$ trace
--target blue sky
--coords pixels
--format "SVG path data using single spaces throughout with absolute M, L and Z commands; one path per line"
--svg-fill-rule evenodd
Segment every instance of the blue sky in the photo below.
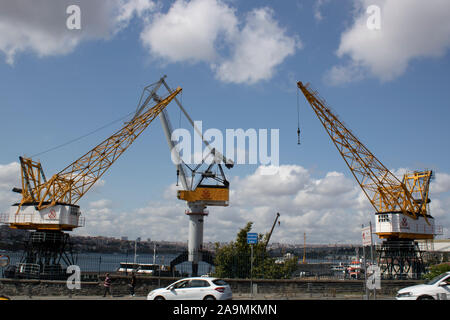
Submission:
M 297 145 L 297 98 L 296 81 L 311 82 L 345 123 L 387 167 L 393 170 L 433 169 L 438 174 L 435 210 L 438 224 L 450 227 L 446 204 L 450 204 L 450 169 L 448 141 L 450 133 L 447 123 L 450 113 L 450 89 L 449 22 L 439 13 L 449 9 L 447 2 L 435 0 L 435 7 L 424 10 L 422 2 L 349 0 L 343 1 L 230 1 L 206 0 L 153 2 L 148 0 L 110 1 L 41 1 L 42 10 L 28 8 L 26 2 L 0 1 L 0 129 L 0 161 L 1 211 L 7 211 L 12 195 L 6 195 L 17 171 L 17 166 L 8 166 L 22 155 L 31 156 L 88 133 L 135 110 L 143 87 L 167 74 L 170 86 L 183 88 L 182 101 L 194 120 L 203 120 L 203 128 L 232 129 L 280 129 L 280 164 L 286 167 L 286 175 L 270 180 L 259 180 L 256 165 L 243 165 L 226 172 L 239 191 L 244 186 L 258 189 L 253 183 L 281 185 L 288 203 L 299 208 L 286 209 L 284 226 L 275 241 L 302 242 L 303 231 L 311 233 L 311 241 L 316 243 L 359 242 L 359 226 L 373 218 L 370 206 L 359 208 L 356 200 L 360 195 L 350 172 L 303 96 L 299 93 L 302 145 Z M 155 121 L 105 175 L 101 184 L 85 196 L 81 203 L 86 216 L 86 227 L 76 231 L 82 234 L 140 237 L 172 240 L 187 237 L 187 218 L 182 214 L 185 206 L 170 195 L 176 175 L 159 121 Z M 205 231 L 205 241 L 230 241 L 246 221 L 258 220 L 254 231 L 267 232 L 279 207 L 266 201 L 265 188 L 246 203 L 242 198 L 229 208 L 211 208 Z M 47 176 L 59 171 L 119 128 L 120 122 L 70 145 L 39 156 Z M 339 177 L 332 195 L 348 195 L 353 200 L 333 207 L 309 209 L 306 203 L 299 202 L 297 193 L 306 185 L 318 185 L 334 172 Z M 370 3 L 381 6 L 381 30 L 364 30 L 360 25 L 368 16 L 364 10 Z M 81 30 L 66 30 L 64 9 L 70 4 L 79 4 L 82 13 Z M 183 236 L 170 238 L 156 226 L 164 223 L 164 215 L 174 218 Z M 168 29 L 170 18 L 185 18 L 192 30 L 181 24 Z M 174 103 L 168 109 L 175 127 L 179 124 L 179 113 Z M 271 51 L 271 56 L 258 58 L 261 51 Z M 206 14 L 217 19 L 202 19 Z M 109 18 L 105 20 L 91 18 L 97 16 Z M 415 32 L 425 28 L 428 33 Z M 350 223 L 352 213 L 357 219 Z M 183 118 L 180 125 L 188 126 Z M 418 20 L 417 12 L 424 12 Z

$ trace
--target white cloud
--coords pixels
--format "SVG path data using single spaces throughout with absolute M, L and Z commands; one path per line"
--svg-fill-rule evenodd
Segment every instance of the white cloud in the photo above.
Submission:
M 277 198 L 280 196 L 287 195 L 289 196 L 297 194 L 298 190 L 304 189 L 311 181 L 308 171 L 302 167 L 294 165 L 284 165 L 279 167 L 277 174 L 271 175 L 265 175 L 263 171 L 264 167 L 260 167 L 256 169 L 255 173 L 244 178 L 237 177 L 232 183 L 236 186 L 231 189 L 231 195 L 238 205 L 248 205 L 250 201 L 256 201 L 256 204 L 261 204 L 260 198 L 264 198 L 266 202 L 271 198 Z
M 307 233 L 309 241 L 317 243 L 332 243 L 336 241 L 344 241 L 354 242 L 359 240 L 359 229 L 355 233 L 352 228 L 358 227 L 370 219 L 372 210 L 368 201 L 361 207 L 360 200 L 361 192 L 353 181 L 341 173 L 331 172 L 320 178 L 313 177 L 305 168 L 295 165 L 281 165 L 277 176 L 262 176 L 260 168 L 250 175 L 231 184 L 233 191 L 229 211 L 235 210 L 236 205 L 239 209 L 239 216 L 241 220 L 254 222 L 254 229 L 258 232 L 268 232 L 272 224 L 276 213 L 279 211 L 281 224 L 273 236 L 275 242 L 302 242 L 303 232 Z
M 182 0 L 177 0 L 166 13 L 157 13 L 144 29 L 141 35 L 141 41 L 153 57 L 160 58 L 169 63 L 182 62 L 186 61 L 194 63 L 203 62 L 208 63 L 215 72 L 218 79 L 225 82 L 240 83 L 253 83 L 271 78 L 277 68 L 288 56 L 293 54 L 302 45 L 298 37 L 288 37 L 284 29 L 280 27 L 275 19 L 273 9 L 263 8 L 254 9 L 246 15 L 245 23 L 239 22 L 234 8 L 219 0 L 193 0 L 189 2 Z
M 315 181 L 315 190 L 318 194 L 325 195 L 334 196 L 338 196 L 352 191 L 354 187 L 354 183 L 344 176 L 344 174 L 337 172 L 328 172 L 324 178 L 319 180 Z
M 272 9 L 266 8 L 255 9 L 248 14 L 246 18 L 246 23 L 241 32 L 237 35 L 233 48 L 233 55 L 229 58 L 219 64 L 216 68 L 216 76 L 221 80 L 225 82 L 240 83 L 247 83 L 252 84 L 262 80 L 268 80 L 273 76 L 276 67 L 282 63 L 287 57 L 294 54 L 296 49 L 301 47 L 301 43 L 298 39 L 287 36 L 285 30 L 281 28 L 273 17 L 274 13 Z
M 14 187 L 21 187 L 20 176 L 20 164 L 17 162 L 12 162 L 12 163 L 5 165 L 1 165 L 0 163 L 0 188 L 4 189 L 4 188 L 8 189 L 7 188 L 11 189 Z
M 139 237 L 170 241 L 187 241 L 188 231 L 188 219 L 184 212 L 186 208 L 182 202 L 176 200 L 176 194 L 174 194 L 172 200 L 163 202 L 153 201 L 143 208 L 137 208 L 133 210 L 119 212 L 115 211 L 109 207 L 91 207 L 87 210 L 82 211 L 86 221 L 85 227 L 76 230 L 76 234 L 83 235 L 97 235 L 118 237 L 123 236 L 127 236 L 131 239 Z
M 110 208 L 112 201 L 107 199 L 101 199 L 99 200 L 90 202 L 89 205 L 92 208 L 100 209 L 101 208 Z
M 265 176 L 261 167 L 246 177 L 235 177 L 231 182 L 230 207 L 209 207 L 209 215 L 205 218 L 204 241 L 227 241 L 234 240 L 236 233 L 249 221 L 254 222 L 253 228 L 254 232 L 264 233 L 269 231 L 278 211 L 281 215 L 280 226 L 276 227 L 272 240 L 276 242 L 303 243 L 303 232 L 307 233 L 308 243 L 360 243 L 361 225 L 373 220 L 373 207 L 354 180 L 338 172 L 329 172 L 320 177 L 313 177 L 307 169 L 297 165 L 281 165 L 277 175 Z M 152 201 L 144 208 L 138 208 L 129 212 L 119 212 L 106 208 L 100 209 L 90 208 L 86 213 L 86 227 L 79 231 L 87 234 L 117 236 L 126 235 L 130 238 L 139 237 L 175 241 L 187 241 L 188 233 L 188 218 L 185 214 L 186 204 L 176 199 L 176 185 L 170 185 L 163 193 L 164 201 Z M 436 225 L 442 225 L 448 230 L 450 226 L 450 220 L 445 209 L 450 203 L 449 190 L 441 193 L 432 193 L 431 213 L 436 219 Z M 392 170 L 399 174 L 406 169 Z M 438 184 L 440 189 L 442 180 Z
M 313 178 L 305 168 L 295 165 L 282 165 L 276 175 L 267 176 L 263 174 L 263 168 L 258 168 L 254 173 L 244 177 L 236 177 L 231 182 L 230 207 L 208 207 L 210 214 L 205 218 L 204 241 L 228 241 L 233 240 L 238 230 L 249 221 L 254 221 L 254 231 L 262 233 L 268 232 L 278 211 L 281 215 L 281 225 L 274 234 L 274 242 L 302 242 L 303 232 L 307 232 L 310 241 L 318 243 L 329 243 L 346 240 L 355 242 L 359 240 L 360 233 L 359 226 L 370 219 L 372 210 L 368 201 L 359 199 L 361 192 L 354 182 L 340 173 L 331 172 L 320 178 Z M 188 233 L 188 218 L 185 214 L 186 204 L 176 199 L 176 187 L 172 185 L 163 192 L 164 202 L 152 201 L 144 208 L 140 208 L 127 212 L 118 212 L 102 206 L 103 199 L 99 208 L 90 207 L 86 212 L 86 227 L 78 231 L 84 234 L 117 236 L 126 235 L 130 238 L 138 237 L 176 241 L 186 241 Z
M 360 224 L 367 224 L 373 217 L 373 208 L 353 178 L 338 172 L 329 172 L 316 178 L 306 169 L 297 165 L 281 165 L 276 175 L 265 176 L 261 167 L 245 177 L 236 177 L 231 180 L 230 207 L 209 207 L 209 215 L 205 218 L 204 241 L 227 241 L 234 240 L 236 233 L 249 221 L 254 222 L 254 232 L 264 233 L 269 231 L 277 212 L 281 213 L 280 226 L 276 227 L 272 240 L 276 242 L 303 243 L 303 231 L 307 234 L 308 242 L 325 244 L 339 242 L 360 243 Z M 131 239 L 138 237 L 172 241 L 187 241 L 189 217 L 185 215 L 186 203 L 176 199 L 177 186 L 171 185 L 161 192 L 161 200 L 152 200 L 145 207 L 124 211 L 115 210 L 114 201 L 103 197 L 96 201 L 88 202 L 86 207 L 81 209 L 86 220 L 85 227 L 76 229 L 75 233 L 80 235 L 127 236 Z M 436 224 L 450 231 L 450 220 L 447 209 L 450 204 L 450 175 L 446 173 L 438 173 L 431 185 L 431 213 L 436 219 Z M 17 162 L 0 166 L 0 212 L 7 212 L 12 204 L 20 200 L 20 195 L 11 192 L 12 187 L 16 186 L 20 187 L 20 167 Z M 392 171 L 400 174 L 405 168 Z
M 336 53 L 341 58 L 349 58 L 346 62 L 332 68 L 326 76 L 329 82 L 337 84 L 361 80 L 365 76 L 373 76 L 383 81 L 390 81 L 402 75 L 407 69 L 411 61 L 421 58 L 435 58 L 443 56 L 450 46 L 450 21 L 447 16 L 450 9 L 450 2 L 446 0 L 432 0 L 428 1 L 414 0 L 355 0 L 355 11 L 353 25 L 342 33 L 339 47 Z M 365 12 L 370 5 L 377 5 L 381 10 L 381 30 L 370 30 L 367 26 L 367 21 L 370 15 Z
M 20 173 L 20 163 L 14 162 L 6 165 L 0 165 L 0 213 L 5 213 L 9 212 L 11 205 L 16 202 L 20 201 L 20 195 L 12 192 L 12 188 L 16 187 L 21 188 Z
M 225 82 L 250 84 L 269 79 L 275 74 L 277 68 L 288 57 L 301 47 L 301 43 L 297 36 L 288 36 L 286 30 L 276 21 L 274 11 L 267 7 L 250 10 L 241 22 L 236 9 L 230 3 L 220 0 L 175 0 L 166 13 L 161 11 L 163 7 L 161 3 L 153 0 L 78 0 L 76 3 L 81 9 L 81 30 L 69 30 L 65 24 L 69 16 L 66 12 L 67 6 L 74 4 L 69 0 L 54 1 L 50 0 L 28 0 L 18 1 L 0 0 L 0 50 L 5 56 L 6 62 L 12 65 L 20 52 L 31 52 L 41 57 L 71 54 L 83 41 L 110 39 L 127 26 L 132 19 L 137 17 L 144 26 L 139 39 L 151 56 L 165 63 L 178 63 L 183 62 L 208 64 L 218 79 Z
M 329 0 L 315 0 L 315 2 L 313 8 L 314 14 L 314 18 L 319 22 L 323 20 L 323 17 L 321 9 Z
M 441 193 L 450 192 L 450 175 L 446 173 L 438 172 L 437 172 L 433 181 L 430 185 L 430 193 L 437 194 L 437 193 Z
M 230 38 L 235 32 L 237 21 L 233 9 L 219 1 L 213 0 L 195 0 L 191 1 L 177 0 L 171 7 L 166 14 L 160 13 L 156 14 L 141 34 L 141 40 L 144 46 L 148 48 L 153 56 L 162 58 L 170 62 L 178 62 L 185 61 L 198 62 L 202 61 L 211 62 L 217 58 L 216 46 L 221 38 Z
M 68 30 L 66 23 L 69 16 L 66 12 L 68 6 L 74 4 L 73 1 L 67 0 L 56 1 L 52 0 L 26 0 L 20 1 L 0 0 L 0 51 L 4 53 L 7 64 L 13 64 L 17 54 L 24 52 L 32 52 L 40 57 L 70 54 L 82 41 L 97 39 L 108 39 L 129 23 L 126 19 L 131 19 L 135 13 L 140 17 L 145 10 L 151 10 L 154 6 L 152 1 L 146 0 L 79 0 L 75 2 L 81 9 L 81 30 Z
M 119 11 L 120 13 L 117 18 L 117 21 L 122 22 L 126 22 L 130 21 L 133 17 L 135 15 L 142 17 L 145 13 L 153 11 L 156 7 L 156 3 L 151 0 L 127 0 L 120 6 Z
M 361 66 L 354 62 L 351 62 L 346 65 L 342 65 L 334 66 L 328 71 L 325 77 L 326 82 L 330 84 L 335 86 L 352 82 L 360 81 L 366 77 L 364 70 Z

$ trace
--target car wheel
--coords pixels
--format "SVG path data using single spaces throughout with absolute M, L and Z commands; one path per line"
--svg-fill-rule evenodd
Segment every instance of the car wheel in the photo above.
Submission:
M 417 301 L 418 300 L 434 300 L 434 298 L 430 296 L 426 295 L 428 296 L 422 296 L 418 297 Z
M 214 297 L 210 295 L 209 295 L 205 297 L 204 296 L 204 300 L 216 300 L 215 297 Z
M 165 300 L 165 298 L 161 296 L 157 296 L 157 298 L 156 296 L 154 300 Z

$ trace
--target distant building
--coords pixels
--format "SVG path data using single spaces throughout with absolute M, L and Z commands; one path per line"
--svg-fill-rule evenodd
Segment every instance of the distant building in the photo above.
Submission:
M 126 236 L 122 236 L 121 239 L 123 241 L 128 241 L 128 237 Z
M 422 251 L 437 252 L 450 252 L 450 239 L 435 239 L 430 241 L 422 240 L 418 240 L 419 246 Z

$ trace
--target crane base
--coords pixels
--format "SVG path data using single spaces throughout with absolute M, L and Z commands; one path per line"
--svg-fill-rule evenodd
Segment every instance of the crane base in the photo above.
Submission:
M 70 239 L 69 234 L 59 231 L 36 231 L 31 233 L 25 243 L 25 251 L 20 262 L 13 268 L 10 269 L 7 276 L 11 278 L 41 279 L 60 280 L 67 279 L 66 268 L 70 265 L 75 265 L 75 260 L 72 251 L 72 245 Z
M 378 262 L 381 269 L 381 276 L 385 279 L 396 279 L 400 280 L 409 279 L 420 279 L 425 270 L 421 252 L 417 242 L 413 240 L 401 239 L 384 240 L 378 252 Z
M 175 270 L 174 267 L 184 262 L 188 262 L 189 260 L 189 253 L 190 252 L 186 251 L 177 256 L 174 260 L 171 261 L 170 266 L 171 270 Z M 209 251 L 203 250 L 199 250 L 198 254 L 199 258 L 199 261 L 203 261 L 211 265 L 212 266 L 214 266 L 214 256 Z M 191 276 L 193 277 L 198 276 L 198 263 L 194 262 L 192 262 L 192 271 Z

